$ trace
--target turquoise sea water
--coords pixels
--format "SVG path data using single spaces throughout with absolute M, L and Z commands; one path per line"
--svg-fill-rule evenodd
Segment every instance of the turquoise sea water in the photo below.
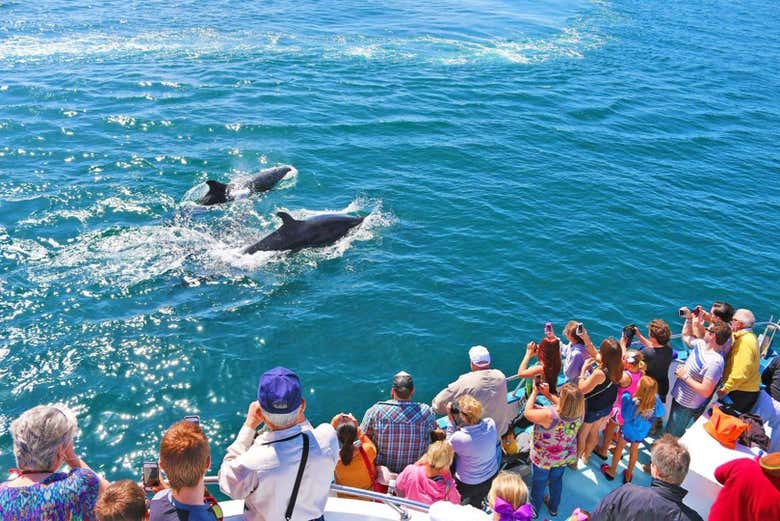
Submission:
M 32 405 L 63 400 L 77 409 L 83 433 L 77 447 L 91 465 L 117 478 L 136 476 L 142 460 L 154 457 L 161 430 L 186 414 L 201 414 L 217 463 L 240 424 L 261 372 L 278 364 L 297 370 L 306 388 L 309 417 L 320 422 L 343 410 L 360 415 L 370 404 L 387 396 L 391 375 L 402 368 L 414 373 L 418 398 L 425 401 L 467 368 L 466 350 L 476 342 L 489 346 L 499 369 L 514 372 L 527 341 L 541 336 L 544 321 L 583 320 L 596 339 L 619 332 L 621 325 L 661 317 L 677 327 L 676 307 L 724 298 L 764 319 L 778 310 L 780 177 L 780 8 L 775 0 L 665 2 L 564 0 L 522 1 L 394 1 L 136 2 L 0 1 L 0 466 L 13 466 L 9 422 Z M 240 256 L 239 249 L 275 229 L 279 209 L 301 217 L 329 210 L 370 216 L 354 235 L 330 248 L 293 255 Z M 270 194 L 202 211 L 188 202 L 207 178 L 230 180 L 278 163 L 292 163 L 300 172 Z

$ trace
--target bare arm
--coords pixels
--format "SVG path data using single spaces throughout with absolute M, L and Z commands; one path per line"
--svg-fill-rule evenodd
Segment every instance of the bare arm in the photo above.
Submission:
M 692 347 L 692 343 L 696 338 L 693 332 L 692 319 L 691 321 L 692 315 L 688 308 L 683 308 L 686 314 L 685 316 L 685 320 L 682 331 L 682 336 L 684 344 L 688 347 Z
M 538 365 L 528 368 L 529 361 L 537 353 L 537 346 L 535 342 L 532 341 L 527 344 L 524 356 L 518 368 L 517 375 L 522 378 L 527 378 L 535 376 L 537 374 L 541 374 L 542 370 L 541 366 Z
M 594 359 L 599 359 L 599 355 L 598 351 L 595 347 L 589 336 L 587 329 L 583 325 L 582 335 L 580 335 L 588 352 L 588 355 Z
M 690 377 L 684 367 L 681 365 L 675 369 L 675 376 L 680 379 L 690 387 L 695 392 L 701 396 L 708 398 L 711 396 L 715 388 L 717 382 L 715 382 L 708 378 L 704 378 L 702 382 L 700 383 Z
M 635 337 L 646 347 L 654 347 L 654 343 L 648 338 L 643 335 L 639 329 L 640 328 L 635 328 Z
M 526 402 L 524 413 L 525 417 L 534 424 L 538 424 L 545 428 L 549 428 L 552 423 L 552 413 L 548 407 L 538 408 L 534 406 L 536 399 L 538 395 L 538 391 L 534 385 L 531 395 Z
M 592 359 L 590 359 L 585 362 L 578 385 L 579 389 L 585 394 L 590 392 L 598 385 L 605 381 L 606 377 L 603 371 L 593 371 L 587 378 L 585 375 L 587 368 L 591 365 Z

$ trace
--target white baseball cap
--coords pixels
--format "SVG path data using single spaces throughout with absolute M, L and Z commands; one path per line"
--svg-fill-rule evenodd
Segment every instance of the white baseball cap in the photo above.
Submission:
M 485 367 L 490 365 L 491 361 L 490 353 L 486 347 L 481 345 L 477 345 L 469 348 L 469 358 L 472 364 L 479 367 Z

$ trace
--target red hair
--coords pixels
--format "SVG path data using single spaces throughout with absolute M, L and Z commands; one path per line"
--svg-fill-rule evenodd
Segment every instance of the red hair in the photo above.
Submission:
M 543 380 L 548 383 L 551 394 L 557 394 L 557 382 L 558 376 L 561 370 L 562 364 L 560 353 L 560 341 L 556 338 L 552 339 L 548 338 L 544 338 L 540 343 L 537 350 L 537 357 L 543 367 Z
M 210 452 L 208 440 L 198 424 L 184 420 L 176 423 L 164 434 L 160 447 L 160 464 L 165 471 L 171 486 L 175 491 L 183 488 L 196 486 L 203 477 L 207 469 L 210 456 Z

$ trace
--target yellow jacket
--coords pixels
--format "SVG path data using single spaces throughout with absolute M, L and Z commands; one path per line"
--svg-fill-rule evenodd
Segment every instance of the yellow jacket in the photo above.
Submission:
M 756 335 L 749 328 L 733 333 L 733 345 L 724 369 L 722 390 L 727 393 L 734 391 L 757 392 L 761 384 L 760 369 L 760 357 Z

